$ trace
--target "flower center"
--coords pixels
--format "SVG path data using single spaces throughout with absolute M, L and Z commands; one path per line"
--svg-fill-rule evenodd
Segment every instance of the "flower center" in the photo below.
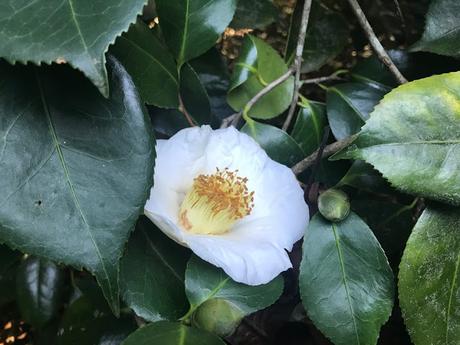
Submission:
M 182 227 L 187 231 L 197 234 L 221 234 L 229 231 L 233 224 L 238 220 L 250 214 L 253 208 L 254 192 L 249 192 L 247 186 L 247 178 L 242 178 L 237 175 L 237 171 L 232 172 L 227 169 L 222 171 L 218 169 L 216 173 L 209 175 L 200 175 L 194 179 L 194 183 L 186 195 L 179 211 L 179 221 Z

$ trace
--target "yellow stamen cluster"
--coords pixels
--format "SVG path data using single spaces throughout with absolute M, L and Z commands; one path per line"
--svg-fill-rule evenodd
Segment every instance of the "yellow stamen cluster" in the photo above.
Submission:
M 182 227 L 187 231 L 198 234 L 221 234 L 227 232 L 236 221 L 250 214 L 254 205 L 254 192 L 249 192 L 247 185 L 248 179 L 237 175 L 238 171 L 222 170 L 217 169 L 216 173 L 209 175 L 200 175 L 194 179 L 193 185 L 186 195 L 179 211 L 179 221 Z

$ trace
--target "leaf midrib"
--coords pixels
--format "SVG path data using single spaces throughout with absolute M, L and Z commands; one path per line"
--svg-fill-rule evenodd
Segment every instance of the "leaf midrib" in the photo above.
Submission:
M 46 118 L 52 139 L 54 145 L 64 172 L 64 175 L 69 188 L 72 199 L 85 225 L 85 229 L 86 229 L 89 235 L 94 247 L 107 281 L 110 292 L 112 289 L 111 283 L 108 272 L 101 253 L 99 248 L 91 231 L 91 229 L 84 214 L 72 182 L 70 176 L 67 165 L 65 161 L 60 142 L 58 140 L 56 131 L 48 105 L 45 95 L 44 88 L 41 81 L 37 71 L 36 72 L 36 78 L 39 91 L 40 98 Z
M 349 290 L 345 268 L 342 251 L 339 237 L 338 237 L 335 224 L 332 224 L 332 228 L 335 240 L 337 250 L 338 254 L 339 260 L 342 276 L 347 298 L 348 303 L 353 323 L 355 335 L 357 340 L 357 344 L 360 345 L 360 340 L 357 327 L 354 310 L 353 306 L 351 302 L 351 298 Z
M 170 270 L 173 275 L 181 284 L 182 285 L 184 284 L 183 279 L 174 269 L 167 261 L 163 256 L 158 250 L 144 229 L 140 229 L 146 239 L 149 246 L 163 264 L 169 270 Z
M 395 146 L 416 145 L 451 145 L 460 144 L 460 139 L 456 139 L 452 140 L 444 140 L 446 141 L 441 140 L 413 141 L 402 142 L 384 143 L 366 146 L 361 148 L 361 149 L 365 149 L 369 148 L 387 146 Z
M 158 64 L 168 75 L 173 82 L 174 82 L 174 84 L 178 85 L 178 81 L 162 63 L 147 51 L 133 41 L 128 39 L 123 36 L 120 36 L 120 39 L 124 40 L 130 43 L 135 48 Z
M 184 23 L 184 29 L 182 37 L 181 46 L 179 53 L 178 60 L 180 66 L 184 61 L 185 50 L 187 35 L 188 37 L 189 14 L 189 10 L 190 0 L 186 0 L 186 5 Z

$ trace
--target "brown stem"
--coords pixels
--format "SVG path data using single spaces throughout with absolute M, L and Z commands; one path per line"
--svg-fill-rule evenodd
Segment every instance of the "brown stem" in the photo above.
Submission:
M 197 126 L 192 117 L 188 112 L 185 107 L 182 99 L 180 95 L 179 96 L 179 111 L 181 111 L 184 115 L 187 121 L 191 127 L 193 127 Z
M 313 165 L 314 165 L 317 159 L 327 158 L 335 153 L 348 146 L 356 139 L 357 135 L 356 134 L 349 137 L 326 146 L 320 153 L 320 148 L 313 153 L 292 167 L 292 171 L 297 175 L 301 173 Z
M 295 77 L 293 98 L 292 99 L 288 114 L 281 130 L 287 131 L 289 127 L 293 117 L 296 107 L 299 95 L 299 91 L 302 85 L 300 81 L 302 58 L 308 24 L 312 2 L 312 0 L 305 0 L 305 1 L 302 13 L 301 24 L 300 30 L 297 42 L 295 58 L 293 66 L 295 70 Z
M 371 26 L 364 13 L 357 0 L 348 0 L 348 1 L 368 39 L 370 43 L 378 57 L 389 69 L 399 84 L 403 84 L 407 82 L 407 80 L 401 73 L 389 56 L 376 36 Z

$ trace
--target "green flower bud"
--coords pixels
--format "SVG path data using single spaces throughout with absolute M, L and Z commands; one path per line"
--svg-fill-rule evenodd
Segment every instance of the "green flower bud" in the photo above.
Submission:
M 191 321 L 193 326 L 200 328 L 217 335 L 223 337 L 227 336 L 233 333 L 240 323 L 244 316 L 240 309 L 231 303 L 223 299 L 210 299 L 200 305 L 194 314 Z
M 339 222 L 345 219 L 349 215 L 350 209 L 350 204 L 348 196 L 344 192 L 340 190 L 334 189 L 330 189 L 320 194 L 318 201 L 318 208 L 323 217 L 330 221 L 335 222 Z

